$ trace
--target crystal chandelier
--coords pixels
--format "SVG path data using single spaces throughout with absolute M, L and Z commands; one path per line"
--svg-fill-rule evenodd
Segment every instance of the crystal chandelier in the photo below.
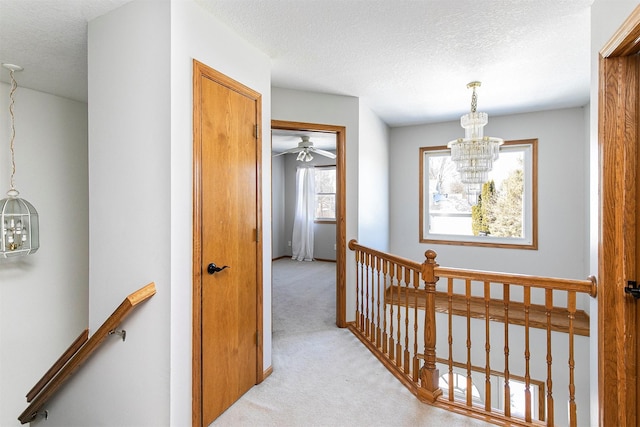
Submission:
M 17 83 L 14 77 L 14 72 L 22 71 L 22 67 L 11 64 L 2 64 L 2 66 L 10 71 L 11 84 L 9 109 L 11 121 L 10 126 L 10 142 L 11 164 L 12 169 L 10 181 L 10 188 L 5 199 L 0 200 L 0 224 L 2 228 L 2 238 L 0 242 L 0 257 L 5 258 L 30 254 L 36 252 L 39 246 L 38 214 L 34 207 L 27 201 L 18 197 L 19 193 L 15 188 L 15 173 L 16 169 L 14 144 L 15 136 L 14 111 L 14 95 L 17 88 Z
M 483 184 L 488 181 L 488 172 L 493 168 L 493 161 L 498 159 L 499 146 L 503 144 L 503 139 L 483 136 L 483 128 L 488 122 L 488 113 L 477 112 L 477 99 L 476 88 L 482 84 L 478 80 L 468 84 L 467 88 L 473 88 L 471 111 L 461 117 L 461 125 L 465 130 L 465 137 L 448 142 L 448 146 L 451 150 L 451 157 L 461 178 L 461 182 L 467 187 L 467 191 L 471 194 L 479 194 Z

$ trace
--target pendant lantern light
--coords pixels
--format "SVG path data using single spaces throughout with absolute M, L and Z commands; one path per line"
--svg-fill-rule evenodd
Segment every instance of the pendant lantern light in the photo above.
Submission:
M 19 197 L 19 193 L 15 186 L 15 174 L 16 170 L 14 141 L 15 137 L 14 95 L 17 88 L 17 83 L 14 76 L 14 72 L 23 71 L 22 67 L 12 64 L 1 64 L 10 71 L 11 85 L 9 96 L 10 133 L 11 172 L 10 181 L 10 188 L 5 199 L 0 200 L 0 224 L 2 231 L 0 242 L 0 258 L 6 258 L 31 254 L 37 251 L 39 247 L 39 233 L 38 214 L 32 204 Z

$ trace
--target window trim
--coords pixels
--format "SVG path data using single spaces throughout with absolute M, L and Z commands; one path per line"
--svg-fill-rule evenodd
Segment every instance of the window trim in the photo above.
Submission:
M 546 399 L 545 382 L 529 377 L 528 382 L 531 390 L 538 389 L 532 392 L 531 406 L 533 411 L 535 402 L 538 409 L 537 421 L 546 421 Z M 449 363 L 451 363 L 452 373 L 464 374 L 470 371 L 479 374 L 486 374 L 486 368 L 473 365 L 468 366 L 467 364 L 442 358 L 437 358 L 436 363 L 437 367 L 442 366 L 440 378 L 448 377 L 449 371 Z M 490 369 L 490 379 L 497 380 L 500 387 L 499 396 L 504 390 L 505 372 Z M 509 384 L 513 381 L 526 384 L 528 378 L 510 373 L 509 373 Z M 497 399 L 500 404 L 504 412 L 504 399 Z M 486 402 L 486 387 L 484 391 L 485 397 L 482 402 Z M 532 413 L 532 418 L 537 416 Z M 466 397 L 467 396 L 463 396 L 463 401 Z M 535 399 L 537 393 L 537 402 Z M 500 410 L 500 407 L 494 409 Z
M 520 239 L 496 238 L 485 236 L 472 236 L 428 233 L 425 219 L 429 208 L 424 204 L 429 198 L 425 193 L 428 189 L 428 184 L 425 189 L 425 159 L 429 153 L 441 153 L 449 150 L 446 146 L 420 147 L 419 166 L 419 242 L 424 243 L 501 248 L 538 250 L 538 195 L 537 180 L 538 162 L 537 147 L 538 139 L 517 140 L 505 141 L 503 146 L 531 146 L 530 172 L 525 166 L 525 187 L 527 187 L 526 181 L 530 180 L 531 195 L 525 191 L 525 205 L 531 205 L 529 224 L 524 225 L 531 228 L 530 232 L 531 236 Z
M 314 169 L 333 169 L 335 173 L 336 177 L 336 185 L 335 192 L 331 193 L 322 193 L 314 190 L 314 197 L 321 195 L 333 195 L 336 203 L 337 203 L 337 168 L 335 164 L 330 165 L 314 165 Z M 314 217 L 314 223 L 319 224 L 333 224 L 337 223 L 336 213 L 337 205 L 334 211 L 334 218 L 318 218 Z

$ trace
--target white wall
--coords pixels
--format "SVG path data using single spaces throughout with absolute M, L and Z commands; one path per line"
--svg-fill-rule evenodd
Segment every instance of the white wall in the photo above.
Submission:
M 419 243 L 419 148 L 426 146 L 439 146 L 461 135 L 463 131 L 458 121 L 453 122 L 396 128 L 391 130 L 391 189 L 390 193 L 391 219 L 391 252 L 422 263 L 426 249 L 434 249 L 438 254 L 437 262 L 444 266 L 581 279 L 587 278 L 589 272 L 584 250 L 587 240 L 584 231 L 586 227 L 588 202 L 585 198 L 585 189 L 588 185 L 584 179 L 586 166 L 583 161 L 586 148 L 586 140 L 583 108 L 576 108 L 525 114 L 490 117 L 485 134 L 510 140 L 538 138 L 538 250 L 518 250 L 450 245 L 424 244 Z
M 128 331 L 125 343 L 115 337 L 109 338 L 47 405 L 50 415 L 46 425 L 166 425 L 169 418 L 170 292 L 170 128 L 170 3 L 135 1 L 89 23 L 88 37 L 89 113 L 89 178 L 90 274 L 89 319 L 90 333 L 94 333 L 126 296 L 151 281 L 156 281 L 157 294 L 134 312 L 121 326 Z
M 286 255 L 292 255 L 287 245 L 288 240 L 285 234 L 285 174 L 284 170 L 285 156 L 272 157 L 272 221 L 271 225 L 272 231 L 272 260 Z
M 589 263 L 592 274 L 597 275 L 597 269 L 599 234 L 599 201 L 597 196 L 599 192 L 598 123 L 598 91 L 599 83 L 598 72 L 599 52 L 631 13 L 640 3 L 636 0 L 595 0 L 591 8 L 591 86 L 589 150 L 589 161 L 588 165 L 590 174 L 589 184 L 591 197 L 589 201 L 590 221 L 590 239 L 589 244 L 590 252 Z M 598 322 L 597 301 L 592 301 L 590 309 L 591 315 L 591 361 L 590 374 L 592 378 L 597 378 L 598 372 L 598 362 L 597 355 L 598 343 L 597 326 Z M 592 426 L 596 426 L 599 418 L 597 381 L 591 381 L 591 390 Z
M 358 196 L 359 204 L 358 229 L 359 243 L 383 251 L 389 251 L 389 211 L 393 208 L 389 204 L 389 127 L 377 117 L 366 105 L 361 102 L 359 111 L 360 129 L 359 172 L 359 185 Z
M 82 331 L 88 326 L 88 191 L 87 168 L 87 108 L 86 104 L 19 87 L 15 94 L 15 153 L 16 167 L 15 184 L 20 196 L 32 203 L 39 213 L 40 249 L 34 254 L 21 258 L 0 259 L 0 364 L 0 426 L 20 426 L 17 418 L 27 406 L 25 395 Z M 3 133 L 0 142 L 0 199 L 6 197 L 10 174 L 8 94 L 10 86 L 0 82 L 0 128 Z M 15 73 L 16 80 L 20 83 L 20 73 Z

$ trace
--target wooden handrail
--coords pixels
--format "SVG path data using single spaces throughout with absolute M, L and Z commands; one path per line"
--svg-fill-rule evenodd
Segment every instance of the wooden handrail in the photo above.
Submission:
M 60 370 L 79 349 L 85 344 L 88 339 L 89 330 L 85 329 L 76 339 L 62 355 L 51 367 L 36 384 L 26 395 L 27 402 L 31 402 L 33 399 L 42 389 Z
M 597 295 L 597 286 L 595 277 L 593 276 L 585 280 L 567 279 L 528 275 L 508 273 L 501 273 L 488 271 L 438 267 L 434 268 L 434 274 L 439 277 L 445 277 L 457 279 L 468 279 L 480 282 L 508 283 L 513 285 L 528 286 L 534 288 L 549 289 L 559 291 L 572 291 L 589 294 L 594 299 Z
M 84 333 L 79 336 L 65 353 L 54 364 L 28 394 L 33 400 L 17 419 L 23 424 L 32 421 L 44 405 L 69 378 L 95 351 L 111 332 L 115 330 L 137 305 L 148 299 L 156 293 L 155 284 L 152 282 L 126 297 L 123 301 L 92 336 L 80 346 L 77 345 L 82 339 Z M 68 355 L 72 349 L 76 350 L 72 355 Z
M 383 252 L 358 244 L 356 240 L 352 238 L 348 244 L 349 249 L 354 250 L 352 251 L 359 250 L 363 251 L 368 254 L 387 260 L 395 264 L 412 269 L 419 271 L 422 269 L 422 264 L 412 260 L 395 255 Z

